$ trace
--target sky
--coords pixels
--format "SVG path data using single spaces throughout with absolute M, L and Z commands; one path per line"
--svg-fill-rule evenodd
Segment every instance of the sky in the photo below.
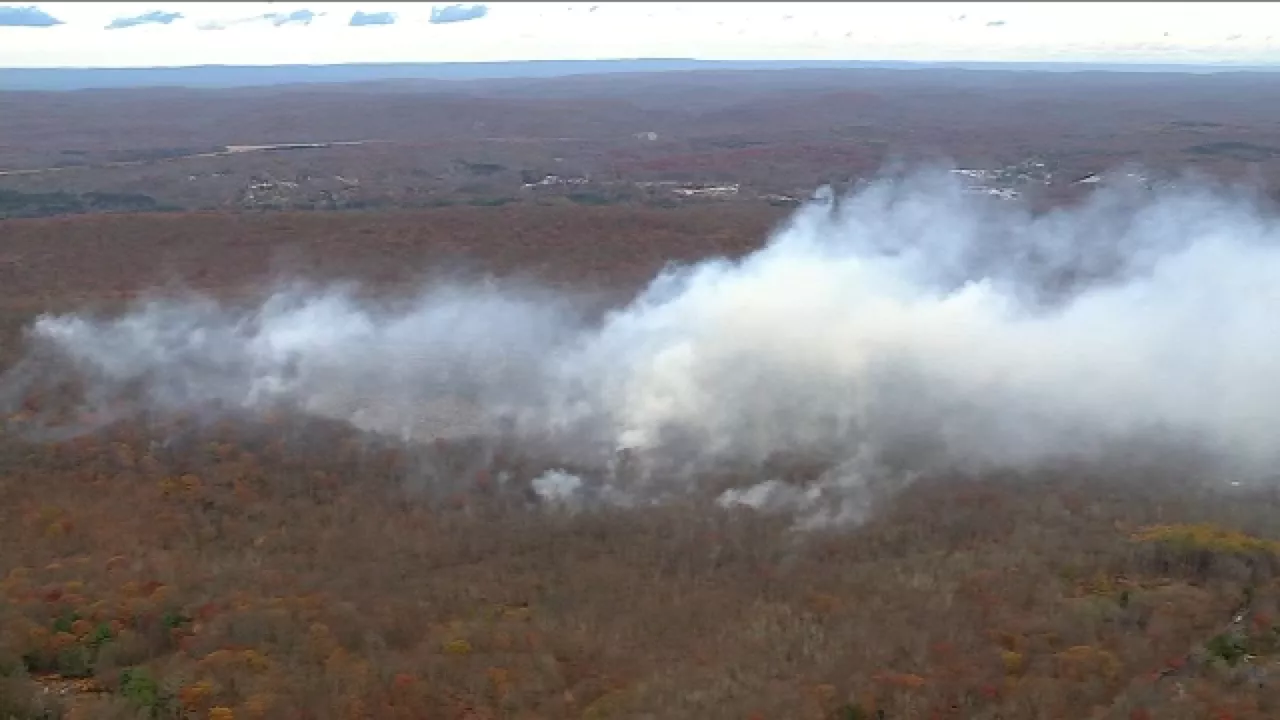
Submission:
M 1016 3 L 805 3 L 801 2 L 713 3 L 530 3 L 440 4 L 402 2 L 318 3 L 256 2 L 183 3 L 158 1 L 154 3 L 48 3 L 0 5 L 0 67 L 151 67 L 208 64 L 253 65 L 680 57 L 713 60 L 1018 61 L 1280 64 L 1280 3 Z

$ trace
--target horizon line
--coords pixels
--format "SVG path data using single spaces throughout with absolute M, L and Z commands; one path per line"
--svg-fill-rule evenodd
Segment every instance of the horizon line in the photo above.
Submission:
M 713 64 L 730 64 L 753 63 L 775 65 L 829 65 L 852 64 L 934 66 L 978 65 L 987 66 L 1036 65 L 1069 66 L 1128 66 L 1205 68 L 1280 69 L 1280 63 L 1262 63 L 1225 60 L 1184 62 L 1129 59 L 1120 58 L 1108 60 L 1063 60 L 1057 59 L 1035 60 L 943 60 L 843 59 L 793 59 L 711 58 L 650 56 L 646 57 L 552 58 L 495 60 L 440 60 L 362 61 L 317 63 L 206 63 L 182 65 L 143 65 L 121 66 L 97 65 L 21 66 L 0 66 L 0 71 L 178 70 L 208 68 L 255 68 L 350 67 L 472 65 L 492 66 L 497 65 L 569 63 L 650 62 L 683 62 Z

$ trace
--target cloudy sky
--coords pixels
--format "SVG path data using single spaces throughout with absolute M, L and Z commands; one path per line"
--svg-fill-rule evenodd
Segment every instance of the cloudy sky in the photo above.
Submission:
M 686 57 L 720 59 L 1071 61 L 1280 64 L 1280 3 L 675 3 L 497 3 L 475 4 L 383 3 L 68 3 L 0 5 L 0 67 L 124 67 L 211 64 L 259 64 Z

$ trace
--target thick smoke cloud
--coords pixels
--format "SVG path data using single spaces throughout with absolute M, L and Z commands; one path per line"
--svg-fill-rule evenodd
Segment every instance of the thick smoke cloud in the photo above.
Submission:
M 412 301 L 371 303 L 347 288 L 284 287 L 254 307 L 234 309 L 203 297 L 145 301 L 121 317 L 42 316 L 28 330 L 34 359 L 9 373 L 0 392 L 16 400 L 53 367 L 69 368 L 98 417 L 229 407 L 258 410 L 282 405 L 408 439 L 500 433 L 553 447 L 575 461 L 598 462 L 616 498 L 682 490 L 693 475 L 721 465 L 755 469 L 756 485 L 725 492 L 721 503 L 795 508 L 815 522 L 856 518 L 864 509 L 855 490 L 935 471 L 1027 466 L 1060 458 L 1097 458 L 1119 445 L 1157 440 L 1199 450 L 1233 478 L 1268 476 L 1280 460 L 1280 336 L 1273 330 L 1280 294 L 1280 223 L 1246 192 L 1198 183 L 1160 189 L 1108 188 L 1075 207 L 1035 215 L 1016 204 L 969 194 L 944 171 L 885 176 L 836 201 L 828 197 L 802 208 L 759 251 L 739 261 L 715 260 L 662 273 L 633 301 L 599 319 L 560 294 L 497 282 L 433 284 Z M 779 456 L 815 459 L 826 471 L 804 488 L 781 482 L 766 469 Z M 582 480 L 562 473 L 539 479 L 561 497 Z M 614 454 L 623 448 L 645 470 L 622 477 Z

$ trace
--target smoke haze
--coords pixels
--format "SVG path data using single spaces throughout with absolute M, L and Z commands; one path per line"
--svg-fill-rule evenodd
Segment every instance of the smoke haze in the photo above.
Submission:
M 1155 439 L 1200 450 L 1233 477 L 1266 477 L 1280 458 L 1280 334 L 1274 329 L 1280 302 L 1280 224 L 1246 191 L 1194 183 L 1160 189 L 1108 188 L 1067 209 L 1034 215 L 1018 204 L 969 194 L 946 170 L 929 170 L 881 178 L 839 199 L 824 196 L 800 208 L 761 250 L 739 261 L 713 260 L 663 273 L 630 303 L 597 319 L 569 298 L 530 286 L 499 283 L 433 283 L 410 301 L 391 304 L 361 300 L 352 287 L 282 286 L 253 308 L 236 308 L 205 297 L 145 300 L 120 316 L 45 315 L 30 326 L 31 358 L 4 377 L 0 396 L 15 403 L 52 374 L 81 384 L 86 405 L 101 418 L 231 408 L 256 411 L 282 406 L 410 440 L 500 433 L 555 448 L 568 458 L 614 468 L 606 482 L 623 483 L 614 456 L 622 448 L 649 463 L 623 492 L 676 491 L 701 469 L 725 462 L 760 468 L 780 454 L 820 459 L 828 470 L 804 489 L 758 474 L 761 484 L 721 494 L 721 503 L 804 509 L 812 522 L 855 518 L 862 510 L 852 493 L 882 474 L 904 481 L 918 474 L 952 468 L 1019 467 L 1065 457 L 1089 459 L 1120 445 Z M 580 478 L 565 473 L 540 479 L 559 495 L 579 489 Z

